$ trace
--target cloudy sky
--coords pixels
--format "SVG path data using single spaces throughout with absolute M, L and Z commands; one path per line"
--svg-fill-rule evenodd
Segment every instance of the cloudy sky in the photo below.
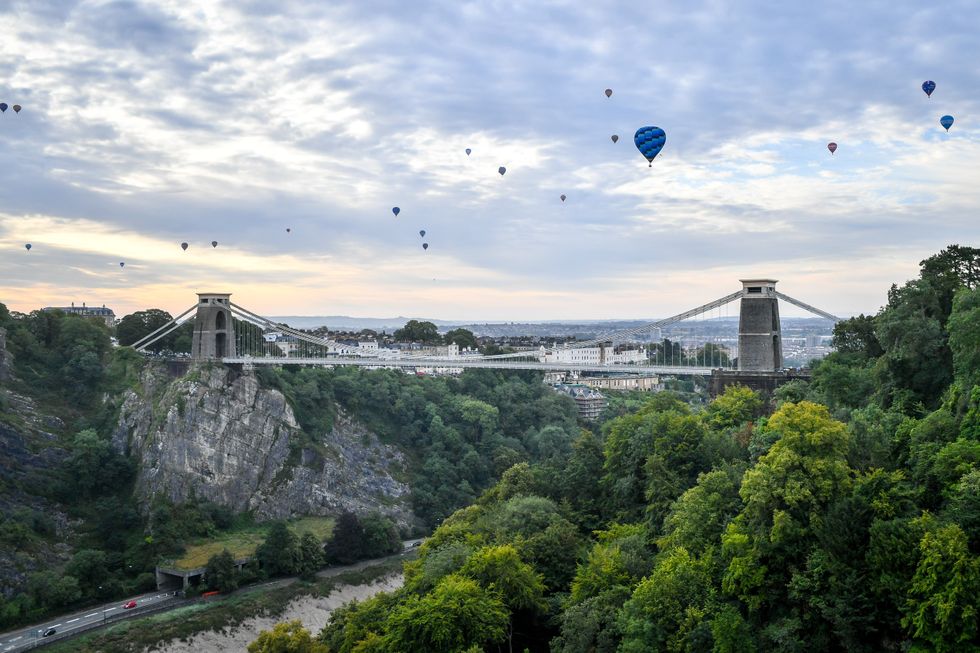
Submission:
M 0 115 L 0 300 L 19 311 L 72 301 L 111 305 L 120 314 L 154 305 L 176 312 L 192 304 L 196 291 L 231 291 L 238 302 L 263 314 L 409 315 L 464 320 L 657 317 L 675 313 L 734 291 L 744 276 L 777 277 L 783 292 L 842 315 L 878 310 L 890 284 L 915 276 L 918 261 L 951 243 L 980 244 L 980 6 L 974 0 L 934 3 L 893 0 L 822 3 L 501 1 L 146 0 L 141 2 L 0 0 L 0 101 L 24 107 Z M 633 146 L 632 135 L 642 125 L 658 125 L 667 131 L 667 144 L 651 169 Z M 937 122 L 947 112 L 957 119 L 948 136 Z M 919 88 L 928 78 L 938 83 L 931 100 Z

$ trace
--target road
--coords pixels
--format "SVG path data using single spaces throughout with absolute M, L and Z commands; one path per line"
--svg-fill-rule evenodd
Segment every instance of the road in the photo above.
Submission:
M 56 629 L 58 636 L 102 621 L 128 611 L 121 607 L 130 601 L 136 601 L 137 605 L 133 612 L 139 612 L 139 608 L 160 604 L 177 598 L 171 593 L 157 592 L 144 594 L 123 599 L 97 607 L 62 616 L 21 630 L 0 635 L 0 652 L 5 653 L 22 650 L 34 646 L 37 639 L 42 639 L 42 633 L 51 628 Z
M 141 612 L 140 608 L 159 605 L 165 602 L 179 600 L 172 592 L 157 592 L 144 594 L 105 604 L 97 608 L 92 608 L 56 618 L 43 623 L 0 635 L 0 653 L 12 653 L 30 648 L 42 639 L 42 633 L 51 628 L 55 628 L 59 636 L 95 623 L 103 622 L 108 618 L 117 618 L 122 613 L 132 612 L 135 617 Z M 350 571 L 365 568 L 388 558 L 361 561 L 348 566 L 330 567 L 318 572 L 318 576 L 323 578 L 335 576 Z M 401 555 L 410 551 L 419 545 L 423 540 L 416 539 L 403 541 L 403 551 L 397 555 Z M 130 601 L 136 601 L 137 605 L 135 609 L 127 610 L 121 607 Z M 268 584 L 280 584 L 296 579 L 282 579 Z M 241 588 L 248 591 L 248 586 Z

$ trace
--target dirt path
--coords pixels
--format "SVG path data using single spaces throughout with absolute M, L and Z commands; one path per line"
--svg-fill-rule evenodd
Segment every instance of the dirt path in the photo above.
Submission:
M 297 619 L 315 635 L 327 624 L 330 615 L 333 610 L 354 599 L 364 600 L 382 591 L 389 591 L 399 588 L 403 583 L 403 574 L 397 573 L 365 585 L 351 585 L 338 587 L 327 596 L 316 598 L 307 596 L 294 599 L 278 617 L 254 617 L 235 627 L 219 632 L 201 633 L 190 638 L 186 641 L 173 641 L 155 650 L 165 653 L 235 652 L 239 653 L 245 650 L 248 644 L 256 639 L 260 631 L 271 629 L 276 623 Z

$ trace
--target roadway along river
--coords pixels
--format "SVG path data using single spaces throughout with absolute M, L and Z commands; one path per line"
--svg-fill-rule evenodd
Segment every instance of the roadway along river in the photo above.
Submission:
M 37 641 L 43 639 L 43 633 L 53 628 L 58 636 L 115 617 L 130 610 L 122 607 L 134 601 L 137 605 L 132 610 L 136 613 L 142 608 L 171 601 L 176 598 L 173 593 L 160 593 L 139 595 L 97 608 L 92 608 L 72 614 L 62 616 L 45 623 L 2 635 L 0 635 L 0 650 L 4 653 L 21 650 L 36 645 Z

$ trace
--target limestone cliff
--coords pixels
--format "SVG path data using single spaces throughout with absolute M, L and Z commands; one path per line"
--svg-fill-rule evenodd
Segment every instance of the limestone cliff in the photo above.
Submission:
M 342 412 L 329 433 L 303 434 L 284 395 L 277 390 L 261 387 L 256 375 L 219 365 L 204 365 L 173 381 L 160 367 L 148 366 L 141 377 L 141 387 L 130 392 L 123 403 L 113 445 L 139 460 L 137 496 L 144 504 L 155 495 L 163 495 L 178 503 L 193 496 L 223 504 L 237 511 L 253 511 L 260 520 L 308 514 L 323 515 L 348 510 L 359 512 L 377 510 L 406 525 L 413 521 L 408 504 L 408 487 L 395 478 L 405 463 L 402 453 L 384 444 Z

